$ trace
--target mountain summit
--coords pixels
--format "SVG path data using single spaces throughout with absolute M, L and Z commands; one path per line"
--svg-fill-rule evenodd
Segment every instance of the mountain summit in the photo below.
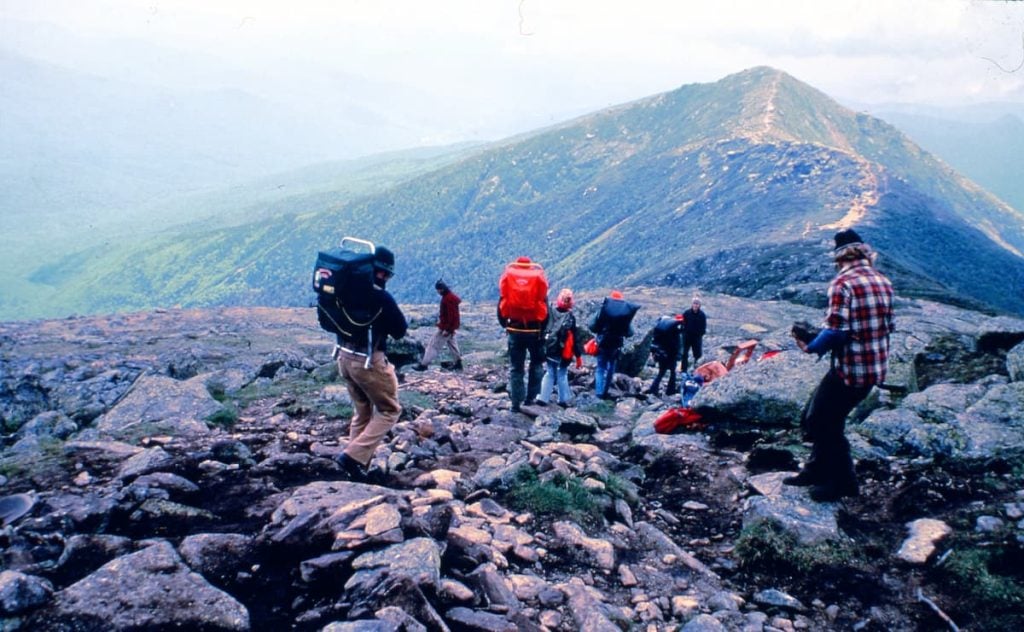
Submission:
M 546 265 L 554 286 L 566 285 L 582 289 L 634 284 L 691 286 L 757 298 L 819 299 L 823 281 L 830 277 L 829 245 L 834 231 L 854 225 L 881 254 L 880 266 L 894 279 L 898 292 L 1024 313 L 1024 271 L 1024 217 L 931 156 L 886 122 L 844 108 L 820 92 L 779 70 L 759 66 L 710 83 L 690 85 L 486 146 L 463 159 L 370 196 L 339 200 L 329 208 L 309 208 L 307 213 L 212 232 L 183 231 L 160 240 L 90 258 L 78 276 L 65 276 L 63 290 L 87 311 L 166 304 L 308 304 L 307 276 L 314 249 L 330 246 L 348 233 L 391 246 L 398 253 L 398 274 L 392 284 L 402 300 L 432 300 L 432 281 L 443 275 L 469 299 L 491 299 L 503 263 L 525 253 Z M 124 274 L 123 261 L 146 261 L 130 275 Z

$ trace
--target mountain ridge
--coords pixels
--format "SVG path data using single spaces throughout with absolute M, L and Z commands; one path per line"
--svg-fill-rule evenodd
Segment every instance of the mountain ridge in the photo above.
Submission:
M 147 306 L 136 298 L 140 287 L 154 288 L 148 304 L 195 305 L 237 304 L 308 305 L 308 271 L 314 251 L 353 233 L 390 246 L 398 252 L 398 274 L 391 285 L 410 300 L 430 300 L 433 281 L 443 275 L 468 298 L 492 297 L 503 263 L 525 253 L 546 264 L 553 283 L 582 288 L 648 283 L 682 283 L 750 297 L 819 301 L 821 286 L 829 277 L 828 244 L 835 229 L 854 225 L 882 253 L 880 264 L 899 271 L 898 291 L 1024 314 L 1024 299 L 1005 291 L 1006 283 L 1024 282 L 1024 220 L 884 122 L 847 109 L 782 71 L 760 66 L 709 84 L 692 84 L 495 143 L 381 193 L 222 232 L 180 233 L 117 253 L 104 253 L 85 266 L 79 279 L 91 290 L 82 299 L 89 310 Z M 135 256 L 145 260 L 138 282 L 126 282 L 119 270 Z M 934 265 L 934 248 L 943 244 L 943 265 Z

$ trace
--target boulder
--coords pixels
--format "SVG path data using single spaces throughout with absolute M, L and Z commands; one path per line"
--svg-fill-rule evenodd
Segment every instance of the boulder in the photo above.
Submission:
M 50 598 L 53 588 L 49 581 L 32 575 L 27 575 L 16 571 L 6 570 L 0 573 L 0 616 L 18 615 L 46 603 Z
M 709 420 L 724 418 L 757 425 L 793 426 L 798 424 L 804 405 L 828 368 L 827 361 L 815 362 L 814 356 L 795 351 L 788 351 L 766 360 L 749 362 L 734 368 L 725 375 L 703 386 L 692 401 L 692 406 Z
M 188 569 L 168 542 L 160 541 L 143 550 L 115 559 L 88 576 L 55 594 L 53 604 L 30 618 L 29 628 L 62 631 L 89 629 L 120 630 L 163 629 L 198 629 L 210 631 L 244 631 L 250 628 L 249 614 L 245 607 L 229 595 L 213 587 L 200 576 Z
M 234 579 L 237 572 L 249 568 L 253 546 L 253 538 L 241 534 L 223 533 L 208 533 L 192 535 L 184 538 L 178 548 L 180 554 L 184 561 L 194 570 L 207 578 L 222 581 Z
M 117 439 L 130 440 L 153 434 L 169 434 L 177 436 L 201 435 L 209 432 L 204 420 L 223 410 L 223 405 L 215 400 L 202 382 L 182 381 L 162 376 L 147 375 L 140 378 L 128 394 L 113 408 L 97 421 L 96 428 L 104 436 Z
M 1012 348 L 1007 354 L 1006 361 L 1007 369 L 1009 376 L 1012 381 L 1024 381 L 1024 343 L 1020 343 Z

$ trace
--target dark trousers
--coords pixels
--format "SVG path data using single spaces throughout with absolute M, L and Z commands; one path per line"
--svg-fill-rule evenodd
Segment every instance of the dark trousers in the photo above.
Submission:
M 657 361 L 659 370 L 657 375 L 650 387 L 650 392 L 657 394 L 660 386 L 661 381 L 667 372 L 669 376 L 666 393 L 670 395 L 677 393 L 676 382 L 676 369 L 675 371 L 676 359 L 675 354 L 671 355 L 656 355 L 655 360 Z
M 688 366 L 688 355 L 692 352 L 695 368 L 702 355 L 702 337 L 694 337 L 690 338 L 684 336 L 683 340 L 681 370 L 686 373 Z
M 846 417 L 870 393 L 871 387 L 849 387 L 832 368 L 822 379 L 805 408 L 801 425 L 804 433 L 813 443 L 811 456 L 805 467 L 805 471 L 809 472 L 819 484 L 842 486 L 856 483 L 856 478 L 850 453 L 850 446 L 844 434 Z
M 508 334 L 508 352 L 510 364 L 509 393 L 513 409 L 517 409 L 525 402 L 531 402 L 539 394 L 543 377 L 545 365 L 545 357 L 543 339 L 540 335 L 531 333 L 517 333 L 513 332 Z M 527 379 L 526 365 L 527 357 L 529 361 L 529 371 Z

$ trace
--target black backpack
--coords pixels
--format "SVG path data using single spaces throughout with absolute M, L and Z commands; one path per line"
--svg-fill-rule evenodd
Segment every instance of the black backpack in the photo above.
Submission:
M 368 330 L 382 311 L 373 288 L 375 245 L 368 241 L 345 236 L 338 248 L 318 252 L 313 271 L 312 286 L 317 296 L 317 311 L 318 321 L 322 329 L 338 335 L 349 344 L 360 347 L 368 344 Z M 358 252 L 350 248 L 349 244 L 360 244 L 369 249 L 369 252 Z
M 545 330 L 544 345 L 546 357 L 553 358 L 560 358 L 569 332 L 575 325 L 575 319 L 573 313 L 569 310 L 564 312 L 553 310 L 550 313 L 547 329 Z

